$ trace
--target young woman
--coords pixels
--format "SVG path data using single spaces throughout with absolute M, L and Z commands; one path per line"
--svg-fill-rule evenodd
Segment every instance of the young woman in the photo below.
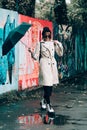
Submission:
M 48 112 L 54 112 L 54 110 L 51 105 L 50 100 L 50 98 L 52 94 L 52 88 L 54 84 L 58 84 L 59 83 L 58 74 L 57 64 L 54 56 L 56 50 L 56 53 L 60 56 L 64 55 L 63 54 L 63 48 L 62 44 L 58 41 L 56 40 L 52 40 L 51 36 L 51 32 L 49 28 L 48 27 L 44 27 L 42 33 L 42 41 L 41 41 L 38 43 L 37 44 L 34 52 L 33 53 L 29 47 L 29 52 L 31 52 L 32 57 L 36 60 L 38 60 L 40 64 L 39 75 L 39 84 L 43 86 L 44 94 L 43 98 L 40 103 L 41 104 L 41 108 L 43 109 L 47 109 Z

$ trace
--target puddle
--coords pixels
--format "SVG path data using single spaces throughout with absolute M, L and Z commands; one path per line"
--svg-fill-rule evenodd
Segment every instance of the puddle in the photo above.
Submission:
M 25 116 L 22 116 L 18 117 L 17 121 L 19 124 L 23 124 L 31 126 L 34 125 L 48 124 L 50 124 L 53 125 L 51 124 L 56 125 L 63 125 L 67 123 L 67 120 L 70 118 L 68 116 L 60 115 L 56 115 L 52 117 L 48 116 L 48 114 L 44 114 L 37 113 L 29 115 Z
M 48 115 L 46 115 L 46 117 L 44 119 L 44 124 L 48 124 L 59 125 L 63 125 L 67 123 L 68 117 L 66 116 L 60 115 L 56 115 L 55 118 L 48 117 Z
M 34 114 L 29 115 L 25 116 L 22 116 L 18 117 L 17 122 L 20 124 L 26 124 L 30 125 L 41 124 L 43 123 L 42 119 L 40 115 L 41 114 L 36 113 Z
M 67 123 L 67 120 L 70 118 L 67 116 L 62 115 L 58 115 L 54 118 L 54 122 L 52 122 L 56 125 L 63 125 Z

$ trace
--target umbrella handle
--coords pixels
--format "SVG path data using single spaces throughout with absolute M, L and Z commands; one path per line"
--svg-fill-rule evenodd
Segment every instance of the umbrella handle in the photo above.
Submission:
M 32 53 L 31 48 L 28 48 L 28 50 L 31 54 Z

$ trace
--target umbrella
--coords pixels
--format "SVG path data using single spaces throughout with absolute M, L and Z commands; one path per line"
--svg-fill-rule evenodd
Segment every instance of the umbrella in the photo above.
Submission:
M 25 22 L 24 22 L 10 32 L 7 37 L 2 47 L 2 55 L 6 55 L 16 44 L 25 34 L 27 30 L 31 27 L 31 24 L 29 24 Z

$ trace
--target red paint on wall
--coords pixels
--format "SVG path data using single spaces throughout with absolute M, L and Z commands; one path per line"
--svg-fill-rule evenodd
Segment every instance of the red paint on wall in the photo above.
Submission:
M 19 46 L 19 90 L 22 90 L 28 88 L 32 88 L 34 86 L 38 86 L 39 82 L 38 84 L 39 67 L 39 66 L 38 62 L 34 61 L 31 57 L 31 55 L 28 51 L 28 48 L 31 48 L 33 52 L 35 48 L 37 43 L 42 39 L 41 32 L 42 34 L 43 27 L 48 26 L 51 30 L 52 32 L 52 22 L 44 20 L 36 19 L 37 18 L 32 18 L 27 16 L 21 15 L 19 15 L 19 24 L 23 22 L 26 22 L 32 24 L 31 28 L 29 29 L 25 35 L 21 40 Z

